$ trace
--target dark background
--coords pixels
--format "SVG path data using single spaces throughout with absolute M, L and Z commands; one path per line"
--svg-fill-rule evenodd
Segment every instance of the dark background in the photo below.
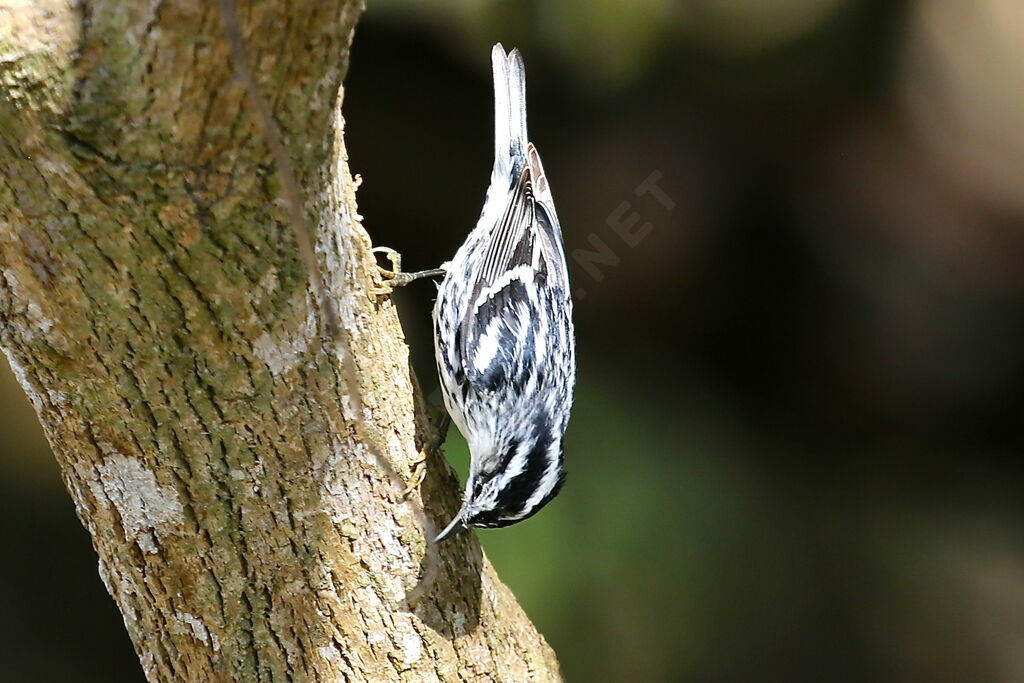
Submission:
M 417 3 L 387 0 L 372 4 L 357 29 L 344 105 L 351 168 L 363 176 L 359 207 L 374 241 L 400 249 L 408 269 L 428 268 L 450 258 L 476 220 L 489 176 L 493 136 L 488 50 L 494 40 L 522 48 L 527 66 L 530 134 L 543 156 L 565 236 L 576 296 L 580 383 L 566 447 L 568 482 L 561 496 L 538 516 L 516 527 L 479 533 L 487 553 L 556 651 L 571 681 L 1024 681 L 1024 438 L 1024 5 L 1017 1 L 689 0 Z M 0 466 L 0 545 L 12 550 L 0 565 L 0 664 L 6 680 L 142 680 L 119 615 L 98 578 L 95 558 L 22 393 L 6 374 L 0 396 L 5 421 Z M 428 328 L 433 287 L 422 282 L 397 295 L 421 382 L 439 403 Z M 467 454 L 457 434 L 448 441 L 449 458 L 465 473 Z M 578 251 L 611 253 L 614 265 L 583 266 Z M 668 200 L 634 191 L 653 176 Z M 634 219 L 632 247 L 611 226 Z

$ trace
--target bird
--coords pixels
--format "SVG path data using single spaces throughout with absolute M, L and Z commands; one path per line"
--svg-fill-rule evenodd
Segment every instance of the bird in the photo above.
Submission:
M 403 274 L 392 250 L 384 249 L 392 260 L 391 285 L 398 286 L 419 278 L 443 274 L 432 314 L 435 356 L 445 407 L 469 446 L 471 462 L 461 508 L 434 540 L 438 544 L 468 527 L 495 528 L 511 525 L 534 515 L 558 494 L 565 480 L 563 443 L 574 395 L 576 367 L 571 293 L 563 239 L 549 183 L 536 148 L 527 138 L 525 67 L 518 48 L 507 53 L 499 42 L 491 51 L 494 92 L 494 163 L 480 218 L 450 262 L 430 271 Z

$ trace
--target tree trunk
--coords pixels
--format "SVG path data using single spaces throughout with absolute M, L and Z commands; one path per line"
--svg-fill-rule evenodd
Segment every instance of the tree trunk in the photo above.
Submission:
M 216 2 L 0 1 L 0 342 L 39 417 L 99 558 L 99 573 L 121 610 L 148 680 L 558 680 L 555 656 L 497 577 L 470 533 L 434 549 L 424 540 L 458 509 L 458 483 L 440 455 L 430 455 L 423 487 L 404 497 L 418 453 L 431 436 L 392 302 L 369 293 L 377 276 L 357 211 L 342 135 L 341 86 L 360 1 L 242 2 L 237 9 L 254 78 L 268 99 L 303 188 L 324 285 L 337 303 L 344 334 L 332 338 L 308 282 L 263 130 L 235 77 Z

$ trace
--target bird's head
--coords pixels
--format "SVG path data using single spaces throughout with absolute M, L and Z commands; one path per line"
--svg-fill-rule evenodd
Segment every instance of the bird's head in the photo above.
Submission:
M 499 528 L 521 521 L 535 514 L 558 494 L 564 482 L 562 438 L 548 439 L 533 439 L 515 444 L 501 456 L 494 458 L 473 458 L 474 463 L 482 464 L 471 472 L 467 483 L 462 507 L 450 525 L 437 536 L 437 541 L 444 540 L 466 527 Z

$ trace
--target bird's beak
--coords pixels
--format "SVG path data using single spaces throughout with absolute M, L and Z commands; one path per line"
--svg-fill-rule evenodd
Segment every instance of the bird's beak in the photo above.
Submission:
M 435 545 L 453 536 L 466 527 L 463 523 L 463 511 L 461 510 L 451 522 L 434 540 Z

